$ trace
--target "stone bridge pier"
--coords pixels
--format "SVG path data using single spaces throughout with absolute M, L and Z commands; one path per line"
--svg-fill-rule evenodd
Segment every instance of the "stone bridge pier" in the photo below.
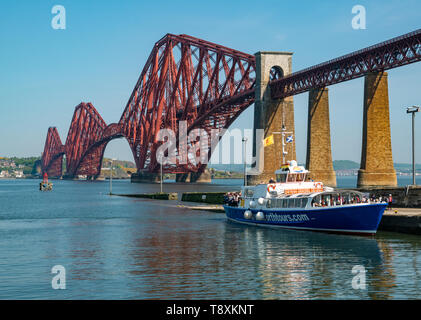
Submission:
M 309 91 L 308 116 L 307 145 L 306 167 L 310 172 L 310 178 L 316 181 L 322 181 L 326 186 L 336 187 L 336 175 L 333 168 L 331 149 L 330 121 L 329 116 L 329 105 L 328 88 L 322 88 L 320 89 L 314 89 Z
M 256 136 L 256 129 L 264 129 L 264 138 L 274 135 L 274 144 L 267 146 L 261 151 L 256 144 L 256 140 L 254 137 L 253 152 L 254 157 L 259 157 L 262 153 L 264 157 L 260 174 L 248 175 L 248 184 L 253 185 L 261 183 L 267 183 L 271 177 L 274 177 L 274 171 L 280 168 L 281 162 L 295 159 L 295 142 L 294 111 L 293 96 L 282 99 L 272 99 L 270 89 L 268 85 L 271 79 L 286 76 L 292 72 L 292 53 L 288 52 L 258 52 L 255 54 L 256 60 L 256 83 L 254 113 L 254 133 Z M 286 155 L 282 160 L 282 142 L 280 133 L 284 124 L 286 132 L 290 132 L 294 137 L 294 142 L 286 144 Z M 255 167 L 254 169 L 260 169 Z
M 206 169 L 202 172 L 194 172 L 188 173 L 176 174 L 176 182 L 182 182 L 201 183 L 210 183 L 211 181 L 211 175 L 208 169 Z
M 364 106 L 363 127 L 362 144 L 361 163 L 358 178 L 357 187 L 375 186 L 397 186 L 397 179 L 395 170 L 393 165 L 389 109 L 388 84 L 388 74 L 385 72 L 370 73 L 365 76 L 364 93 Z

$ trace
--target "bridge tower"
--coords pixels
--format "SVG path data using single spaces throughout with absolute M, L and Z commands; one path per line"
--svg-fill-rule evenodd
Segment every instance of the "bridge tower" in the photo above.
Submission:
M 280 134 L 284 124 L 286 132 L 291 132 L 294 138 L 294 142 L 286 144 L 285 150 L 287 153 L 283 161 L 295 160 L 296 156 L 295 148 L 294 105 L 292 96 L 281 99 L 272 99 L 269 84 L 270 81 L 284 77 L 292 72 L 292 52 L 258 52 L 255 54 L 256 62 L 256 76 L 255 95 L 254 118 L 254 133 L 256 136 L 256 129 L 264 129 L 264 138 L 274 135 L 274 144 L 265 147 L 263 151 L 259 150 L 254 138 L 253 153 L 256 158 L 260 156 L 261 170 L 260 174 L 248 175 L 248 184 L 252 185 L 262 183 L 267 183 L 270 178 L 274 176 L 274 171 L 280 168 L 282 160 L 282 135 Z M 262 155 L 264 159 L 261 159 Z
M 363 128 L 362 145 L 361 166 L 358 175 L 357 187 L 376 186 L 397 186 L 397 179 L 395 170 L 393 165 L 389 109 L 388 84 L 388 74 L 385 72 L 376 72 L 374 73 L 369 73 L 365 76 L 364 95 L 364 105 Z

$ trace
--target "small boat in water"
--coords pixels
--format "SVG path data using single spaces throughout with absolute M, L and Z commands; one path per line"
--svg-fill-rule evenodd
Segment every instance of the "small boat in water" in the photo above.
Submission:
M 387 203 L 371 203 L 369 197 L 360 192 L 352 190 L 335 189 L 324 186 L 322 182 L 315 182 L 308 179 L 308 171 L 293 160 L 284 165 L 275 172 L 276 180 L 266 184 L 261 184 L 254 186 L 246 186 L 242 188 L 240 201 L 236 204 L 224 205 L 227 218 L 232 221 L 245 224 L 276 228 L 283 228 L 327 232 L 371 235 L 376 233 Z
M 48 181 L 48 177 L 47 173 L 44 173 L 43 180 L 39 185 L 39 190 L 42 191 L 51 191 L 53 189 L 53 185 L 52 183 Z

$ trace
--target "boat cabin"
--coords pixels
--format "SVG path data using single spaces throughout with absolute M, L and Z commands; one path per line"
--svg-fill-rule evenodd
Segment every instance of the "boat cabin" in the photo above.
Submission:
M 342 205 L 356 204 L 365 203 L 369 201 L 369 197 L 363 193 L 351 190 L 342 190 L 338 192 L 326 192 L 319 194 L 315 195 L 312 199 L 311 204 L 312 207 L 326 207 Z
M 341 190 L 330 192 L 327 191 L 310 194 L 301 194 L 287 195 L 277 198 L 249 198 L 248 207 L 255 209 L 261 208 L 264 209 L 281 209 L 314 208 L 322 208 L 358 204 L 369 203 L 369 199 L 368 195 L 352 190 Z
M 276 178 L 276 182 L 279 183 L 294 183 L 305 182 L 306 180 L 307 175 L 309 171 L 307 170 L 302 166 L 298 166 L 297 162 L 294 160 L 290 161 L 288 161 L 288 163 L 281 166 L 281 169 L 275 171 Z

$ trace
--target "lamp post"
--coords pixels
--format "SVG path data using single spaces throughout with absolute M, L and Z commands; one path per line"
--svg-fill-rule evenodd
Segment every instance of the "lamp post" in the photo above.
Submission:
M 243 146 L 243 153 L 244 171 L 244 186 L 247 186 L 247 171 L 246 154 L 246 144 L 248 139 L 245 137 L 242 138 Z
M 407 107 L 407 111 L 406 109 L 407 114 L 412 114 L 412 165 L 413 185 L 416 185 L 415 172 L 415 150 L 414 152 L 415 146 L 414 127 L 415 113 L 419 112 L 420 111 L 420 107 L 414 106 L 410 107 Z
M 162 158 L 161 156 L 160 163 L 160 192 L 162 195 L 163 191 L 163 169 Z
M 162 153 L 156 153 L 156 158 L 160 165 L 160 193 L 163 193 L 163 164 L 164 154 Z
M 112 175 L 113 165 L 113 161 L 117 159 L 110 159 L 111 164 L 110 165 L 110 193 L 109 193 L 111 197 L 112 193 Z

